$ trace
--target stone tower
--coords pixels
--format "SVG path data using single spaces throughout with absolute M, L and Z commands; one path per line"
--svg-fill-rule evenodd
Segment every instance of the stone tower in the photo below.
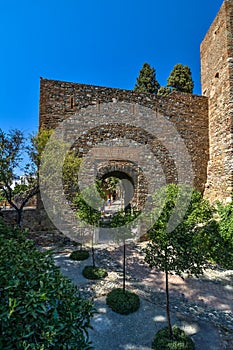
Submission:
M 217 199 L 224 201 L 230 201 L 233 191 L 233 101 L 233 0 L 225 0 L 222 5 L 216 17 L 208 31 L 201 45 L 201 69 L 202 91 L 203 95 L 208 97 L 209 111 L 209 148 L 210 156 L 207 173 L 207 182 L 205 188 L 205 196 L 213 202 Z

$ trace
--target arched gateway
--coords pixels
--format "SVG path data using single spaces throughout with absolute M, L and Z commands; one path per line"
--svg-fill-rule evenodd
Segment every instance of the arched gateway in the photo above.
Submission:
M 149 94 L 117 89 L 50 80 L 41 78 L 40 87 L 40 128 L 47 129 L 55 129 L 66 120 L 69 120 L 71 131 L 78 126 L 77 135 L 74 146 L 78 151 L 79 156 L 84 156 L 93 148 L 106 144 L 106 148 L 116 149 L 118 140 L 131 140 L 131 151 L 134 144 L 141 145 L 152 152 L 162 168 L 166 178 L 166 182 L 177 182 L 177 167 L 174 163 L 174 155 L 169 151 L 177 145 L 177 137 L 181 138 L 190 157 L 194 176 L 193 181 L 194 187 L 203 192 L 207 177 L 207 166 L 209 155 L 208 122 L 208 99 L 202 96 L 174 92 L 170 96 L 162 97 Z M 178 134 L 172 136 L 170 130 L 164 130 L 163 122 L 155 125 L 153 119 L 142 113 L 143 108 L 150 110 L 154 115 L 154 121 L 160 115 L 166 121 L 172 124 Z M 115 150 L 110 161 L 118 160 Z M 185 176 L 187 169 L 178 169 Z M 82 120 L 77 123 L 79 116 Z M 119 105 L 122 109 L 119 113 Z M 182 159 L 185 165 L 186 159 Z M 115 114 L 116 105 L 118 109 Z M 102 123 L 100 123 L 100 114 Z M 67 140 L 69 132 L 67 131 Z
M 167 183 L 179 183 L 192 185 L 201 191 L 204 190 L 208 157 L 208 119 L 207 98 L 199 96 L 179 93 L 173 93 L 167 97 L 160 97 L 148 94 L 129 91 L 41 79 L 40 112 L 40 129 L 55 129 L 57 138 L 68 143 L 70 149 L 74 148 L 78 156 L 83 158 L 82 167 L 80 171 L 80 188 L 90 185 L 94 180 L 114 176 L 127 181 L 129 186 L 125 186 L 125 206 L 129 203 L 137 209 L 145 209 L 148 199 L 156 189 Z

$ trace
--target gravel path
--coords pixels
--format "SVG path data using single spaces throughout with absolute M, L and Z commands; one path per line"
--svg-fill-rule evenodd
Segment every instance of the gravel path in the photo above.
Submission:
M 74 246 L 58 247 L 54 256 L 55 261 L 65 275 L 71 279 L 79 288 L 83 295 L 94 300 L 98 312 L 92 320 L 93 330 L 90 334 L 95 350 L 122 349 L 144 350 L 151 349 L 152 340 L 157 330 L 166 325 L 165 310 L 165 299 L 164 276 L 162 272 L 157 270 L 151 270 L 144 262 L 142 250 L 142 244 L 127 246 L 127 289 L 135 292 L 140 296 L 141 306 L 136 313 L 126 316 L 118 315 L 106 306 L 105 299 L 106 294 L 114 288 L 122 285 L 122 247 L 117 247 L 113 245 L 96 245 L 96 259 L 97 265 L 106 268 L 109 276 L 103 280 L 95 281 L 86 280 L 82 275 L 83 267 L 91 264 L 91 258 L 83 262 L 73 261 L 69 259 L 70 252 L 76 248 Z M 201 278 L 180 278 L 176 276 L 170 276 L 171 305 L 172 321 L 187 332 L 195 342 L 197 350 L 233 350 L 233 271 L 208 268 Z
M 84 296 L 92 299 L 98 312 L 92 320 L 93 330 L 89 332 L 95 350 L 115 350 L 119 349 L 132 350 L 144 350 L 151 349 L 151 343 L 156 331 L 166 325 L 165 310 L 165 299 L 164 276 L 162 272 L 157 270 L 152 270 L 145 264 L 142 249 L 143 243 L 127 246 L 127 289 L 136 292 L 140 297 L 141 305 L 138 311 L 130 315 L 125 316 L 117 314 L 107 307 L 105 301 L 106 294 L 114 288 L 122 285 L 122 248 L 114 245 L 96 245 L 96 264 L 107 269 L 108 275 L 104 280 L 94 281 L 86 280 L 82 275 L 83 267 L 91 264 L 91 258 L 83 262 L 73 261 L 69 258 L 70 253 L 77 248 L 68 238 L 60 234 L 34 233 L 30 236 L 42 250 L 53 249 L 55 263 L 60 267 L 62 272 L 77 285 Z M 186 331 L 194 340 L 197 350 L 233 350 L 233 271 L 218 269 L 210 267 L 201 278 L 181 278 L 171 275 L 169 279 L 170 285 L 172 321 Z

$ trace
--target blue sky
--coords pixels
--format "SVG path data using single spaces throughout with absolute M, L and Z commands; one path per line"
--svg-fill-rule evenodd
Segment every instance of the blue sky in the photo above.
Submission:
M 120 0 L 116 1 L 100 0 L 0 0 L 0 33 L 1 38 L 0 73 L 1 80 L 0 89 L 0 127 L 6 131 L 12 128 L 22 129 L 26 134 L 37 130 L 38 126 L 39 102 L 39 80 L 41 76 L 45 78 L 127 89 L 132 89 L 143 63 L 147 62 L 156 69 L 157 79 L 161 85 L 166 85 L 166 80 L 175 64 L 180 63 L 188 65 L 191 69 L 195 85 L 194 93 L 201 94 L 200 81 L 200 63 L 199 46 L 205 34 L 223 2 L 222 0 L 197 0 L 193 1 L 177 0 Z

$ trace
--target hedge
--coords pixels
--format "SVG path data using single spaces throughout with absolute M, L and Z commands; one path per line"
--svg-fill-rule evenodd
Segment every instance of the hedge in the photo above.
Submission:
M 71 281 L 62 275 L 59 269 L 55 266 L 52 258 L 48 253 L 44 253 L 37 250 L 33 242 L 25 238 L 23 232 L 9 228 L 0 220 L 0 294 L 1 298 L 0 309 L 0 348 L 5 350 L 20 349 L 29 350 L 61 349 L 66 350 L 71 349 L 76 350 L 91 349 L 91 344 L 88 335 L 88 329 L 90 325 L 90 320 L 94 313 L 93 304 L 89 301 L 80 296 L 78 289 L 73 285 Z

